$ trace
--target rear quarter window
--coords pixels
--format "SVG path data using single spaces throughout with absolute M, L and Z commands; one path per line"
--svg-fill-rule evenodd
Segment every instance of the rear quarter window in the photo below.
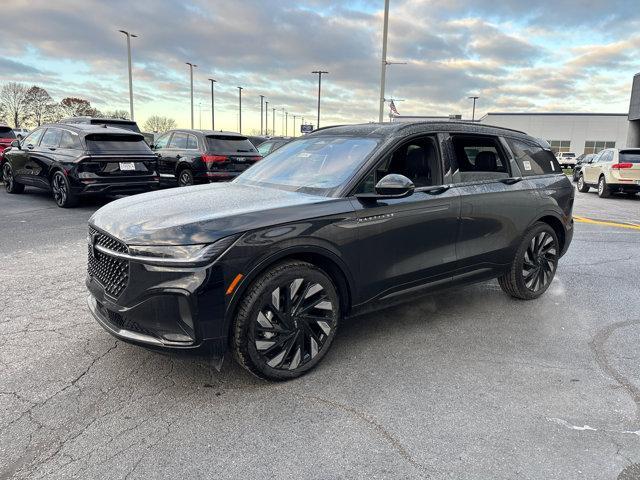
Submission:
M 511 139 L 507 139 L 509 145 L 512 150 L 523 176 L 529 176 L 556 173 L 562 173 L 561 167 L 552 152 L 532 143 Z
M 152 152 L 142 136 L 134 135 L 102 134 L 88 135 L 85 140 L 88 150 L 93 153 L 114 152 L 147 153 Z

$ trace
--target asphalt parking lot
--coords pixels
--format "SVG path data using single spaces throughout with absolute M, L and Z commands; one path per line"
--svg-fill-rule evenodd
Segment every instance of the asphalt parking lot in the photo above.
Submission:
M 85 305 L 86 220 L 104 201 L 89 202 L 74 210 L 59 210 L 47 194 L 29 188 L 25 195 L 0 195 L 0 478 L 427 478 L 640 479 L 640 229 L 614 223 L 640 224 L 640 197 L 600 200 L 595 193 L 577 194 L 574 213 L 579 219 L 572 244 L 549 291 L 540 300 L 525 302 L 509 299 L 494 281 L 425 297 L 414 302 L 345 322 L 328 356 L 316 370 L 299 380 L 280 384 L 260 382 L 226 358 L 220 373 L 204 359 L 164 356 L 117 341 L 96 325 Z

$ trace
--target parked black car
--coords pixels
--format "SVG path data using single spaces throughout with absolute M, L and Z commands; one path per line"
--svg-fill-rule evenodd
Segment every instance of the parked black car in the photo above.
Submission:
M 274 151 L 293 140 L 293 137 L 272 137 L 260 144 L 257 148 L 258 151 L 263 157 Z
M 551 285 L 560 257 L 566 252 L 573 235 L 572 209 L 575 191 L 545 142 L 516 131 L 458 122 L 368 124 L 325 128 L 286 144 L 230 183 L 151 193 L 114 202 L 98 210 L 89 221 L 90 237 L 87 284 L 90 294 L 89 306 L 99 323 L 114 336 L 130 342 L 167 349 L 188 349 L 207 345 L 219 354 L 229 347 L 241 365 L 262 378 L 291 379 L 313 368 L 327 352 L 344 318 L 419 292 L 496 278 L 507 294 L 522 299 L 536 299 Z
M 141 132 L 136 122 L 132 120 L 108 118 L 85 116 L 80 116 L 76 117 L 69 117 L 59 120 L 58 123 L 67 124 L 80 124 L 101 125 L 105 125 L 120 128 L 138 133 L 142 133 Z
M 263 143 L 268 140 L 269 137 L 265 136 L 247 136 L 247 138 L 252 144 L 256 148 Z
M 231 180 L 262 158 L 247 137 L 231 132 L 180 129 L 169 131 L 157 138 L 153 147 L 158 159 L 158 167 L 162 182 L 182 186 L 186 186 L 195 184 Z
M 596 154 L 583 154 L 578 158 L 574 167 L 572 176 L 573 182 L 577 182 L 579 177 L 579 173 L 584 165 L 592 162 Z
M 16 140 L 4 154 L 3 175 L 6 190 L 10 193 L 22 193 L 26 185 L 51 190 L 58 207 L 71 207 L 77 204 L 80 196 L 95 194 L 128 194 L 146 192 L 159 186 L 156 157 L 145 142 L 141 134 L 117 128 L 84 124 L 52 124 L 37 128 L 22 141 Z

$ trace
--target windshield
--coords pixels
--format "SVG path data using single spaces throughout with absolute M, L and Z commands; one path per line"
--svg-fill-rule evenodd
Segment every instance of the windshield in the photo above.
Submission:
M 310 138 L 292 141 L 273 152 L 237 178 L 237 182 L 246 184 L 268 186 L 289 190 L 329 196 L 336 188 L 344 184 L 372 152 L 378 143 L 378 139 L 347 137 L 314 136 Z

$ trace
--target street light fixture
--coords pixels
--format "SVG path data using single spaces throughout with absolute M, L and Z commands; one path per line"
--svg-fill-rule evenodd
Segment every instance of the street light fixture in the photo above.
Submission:
M 186 62 L 187 65 L 189 65 L 190 71 L 190 101 L 191 123 L 191 129 L 195 128 L 194 127 L 194 107 L 193 84 L 193 69 L 197 67 L 197 65 L 189 62 Z
M 215 124 L 214 105 L 214 83 L 218 83 L 216 82 L 218 81 L 212 78 L 207 79 L 211 82 L 211 114 L 212 130 L 215 130 Z
M 472 99 L 473 101 L 472 120 L 473 123 L 475 120 L 475 114 L 476 100 L 479 99 L 479 96 L 469 96 L 468 99 Z
M 317 124 L 316 128 L 320 128 L 320 119 L 321 85 L 321 79 L 323 74 L 328 74 L 329 72 L 327 71 L 317 70 L 310 73 L 319 75 L 318 76 L 318 90 L 317 111 Z
M 119 32 L 124 34 L 127 38 L 128 65 L 129 88 L 130 106 L 130 115 L 132 122 L 134 119 L 133 99 L 132 76 L 132 71 L 131 48 L 131 37 L 136 38 L 139 36 L 124 30 L 119 30 Z
M 239 97 L 239 133 L 242 133 L 242 93 L 243 87 L 239 86 L 238 85 Z

